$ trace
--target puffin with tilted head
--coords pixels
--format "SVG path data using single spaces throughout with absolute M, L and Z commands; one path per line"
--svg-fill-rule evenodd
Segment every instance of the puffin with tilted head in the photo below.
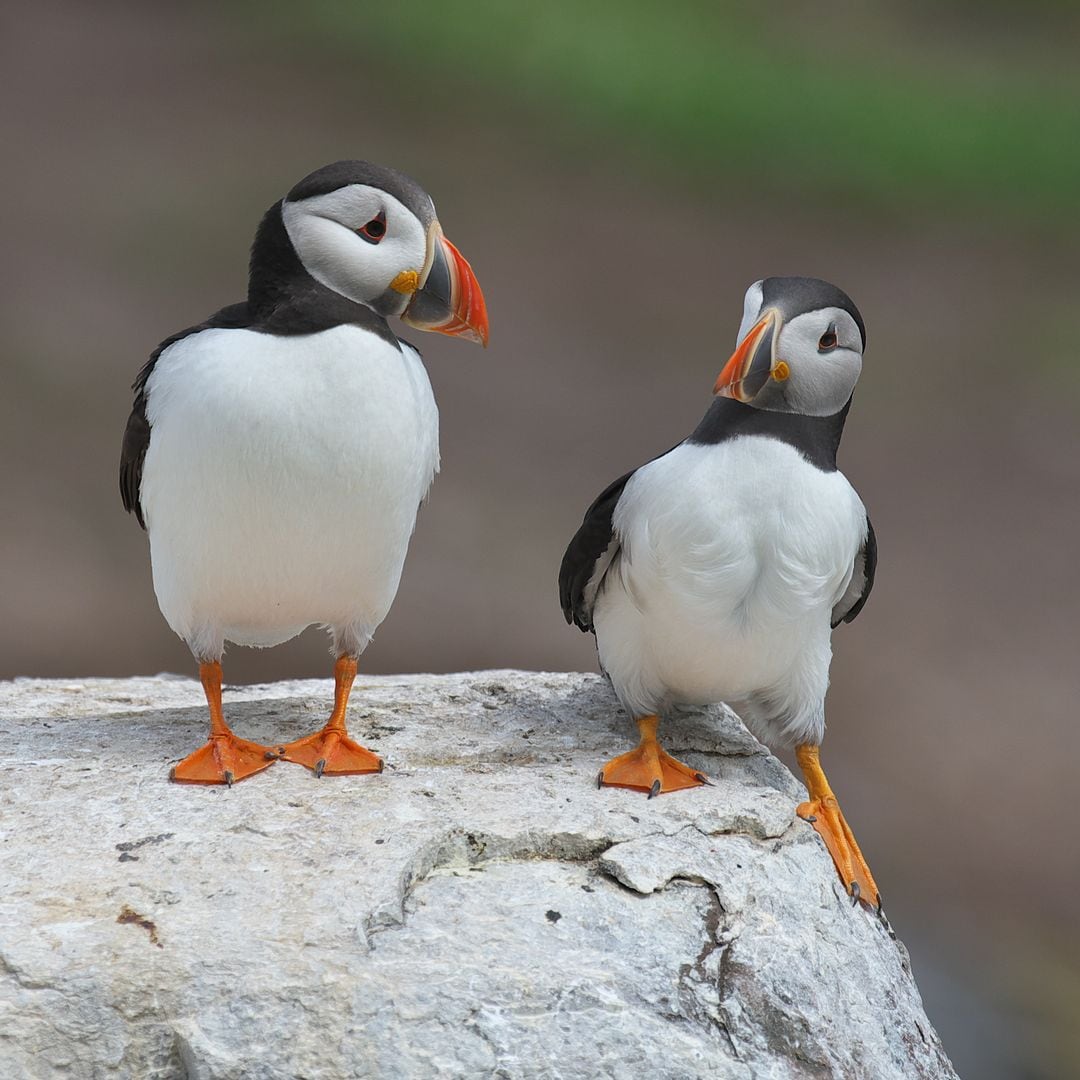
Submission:
M 307 765 L 318 775 L 381 772 L 380 758 L 348 737 L 344 715 L 358 660 L 395 597 L 418 509 L 439 467 L 437 407 L 418 349 L 394 335 L 388 319 L 486 344 L 489 326 L 482 292 L 468 263 L 444 236 L 430 196 L 413 180 L 391 169 L 360 161 L 340 161 L 312 172 L 264 214 L 251 249 L 248 298 L 163 341 L 136 377 L 134 406 L 123 439 L 119 477 L 123 502 L 149 534 L 154 586 L 161 612 L 198 661 L 210 715 L 210 741 L 176 765 L 171 777 L 180 783 L 231 784 L 283 759 Z M 285 745 L 270 747 L 240 739 L 225 725 L 221 704 L 221 662 L 225 641 L 264 648 L 287 641 L 314 623 L 329 629 L 336 658 L 334 711 L 322 731 Z
M 566 551 L 560 573 L 560 600 L 567 621 L 595 634 L 599 660 L 617 695 L 640 729 L 639 747 L 604 764 L 598 783 L 659 793 L 707 784 L 707 777 L 661 750 L 656 736 L 660 716 L 673 708 L 725 702 L 767 743 L 795 746 L 810 798 L 796 809 L 821 834 L 850 896 L 880 910 L 880 893 L 819 763 L 833 628 L 858 616 L 872 588 L 876 562 L 876 538 L 862 501 L 836 465 L 837 450 L 861 367 L 866 338 L 862 316 L 845 292 L 821 280 L 773 276 L 748 287 L 736 350 L 716 380 L 713 402 L 696 430 L 675 448 L 613 482 L 593 503 Z

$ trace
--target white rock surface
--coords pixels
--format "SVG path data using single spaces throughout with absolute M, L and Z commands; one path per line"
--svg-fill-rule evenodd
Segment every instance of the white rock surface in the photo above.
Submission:
M 632 745 L 633 729 L 596 676 L 506 672 L 360 679 L 353 693 L 349 729 L 388 761 L 382 776 L 317 779 L 302 767 L 282 763 L 229 789 L 170 785 L 168 768 L 205 739 L 205 710 L 198 684 L 178 678 L 0 682 L 0 1078 L 249 1078 L 456 1077 L 633 1078 L 954 1077 L 954 1072 L 926 1017 L 902 947 L 876 918 L 849 905 L 819 838 L 792 815 L 803 789 L 728 713 L 688 715 L 665 728 L 667 748 L 716 777 L 716 786 L 647 800 L 635 792 L 594 787 L 602 761 Z M 227 689 L 225 713 L 239 734 L 266 742 L 286 741 L 322 725 L 331 698 L 329 680 Z

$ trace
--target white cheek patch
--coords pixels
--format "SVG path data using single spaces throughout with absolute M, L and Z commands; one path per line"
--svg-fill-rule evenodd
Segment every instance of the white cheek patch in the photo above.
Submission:
M 400 207 L 400 203 L 387 193 L 368 185 L 352 184 L 328 193 L 285 205 L 303 212 L 337 221 L 351 229 L 357 229 L 375 217 L 386 203 L 393 203 Z
M 790 411 L 804 415 L 827 416 L 838 412 L 851 396 L 861 372 L 862 357 L 858 347 L 844 347 L 849 343 L 861 341 L 857 327 L 849 314 L 838 308 L 798 315 L 783 326 L 778 343 L 777 356 L 789 364 L 789 377 L 784 385 L 784 402 Z M 831 325 L 835 326 L 840 346 L 825 352 L 819 352 L 818 342 Z
M 426 254 L 426 233 L 418 218 L 398 200 L 386 192 L 364 185 L 351 185 L 334 192 L 293 203 L 287 201 L 282 204 L 282 214 L 286 232 L 302 264 L 316 281 L 358 303 L 370 304 L 385 293 L 393 279 L 403 270 L 421 270 Z M 355 232 L 381 212 L 386 215 L 386 234 L 377 245 L 365 240 Z
M 362 266 L 353 265 L 356 261 L 351 256 L 353 245 L 360 239 L 351 234 L 341 225 L 328 219 L 300 213 L 291 222 L 286 217 L 286 228 L 295 251 L 306 269 L 317 282 L 355 301 L 363 303 L 369 294 L 370 284 Z
M 839 348 L 821 358 L 818 364 L 791 365 L 792 372 L 787 383 L 787 399 L 792 411 L 805 415 L 816 416 L 833 415 L 841 409 L 853 392 L 861 371 L 861 356 L 849 350 Z

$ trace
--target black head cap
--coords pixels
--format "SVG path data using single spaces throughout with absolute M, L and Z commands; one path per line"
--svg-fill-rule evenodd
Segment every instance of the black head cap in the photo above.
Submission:
M 803 277 L 770 277 L 762 281 L 762 308 L 776 307 L 786 320 L 804 313 L 830 307 L 842 309 L 850 314 L 858 326 L 864 349 L 866 345 L 866 331 L 862 316 L 850 297 L 837 287 L 823 280 Z
M 293 202 L 316 196 L 327 194 L 352 184 L 362 184 L 381 189 L 396 198 L 417 217 L 426 229 L 435 218 L 432 200 L 425 190 L 413 179 L 390 168 L 358 160 L 343 160 L 324 166 L 308 175 L 293 187 L 286 197 L 287 201 Z

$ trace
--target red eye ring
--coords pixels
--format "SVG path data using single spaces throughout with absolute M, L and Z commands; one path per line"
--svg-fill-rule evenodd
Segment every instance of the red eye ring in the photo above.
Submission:
M 380 211 L 375 217 L 355 231 L 363 239 L 372 244 L 378 244 L 386 234 L 386 217 L 384 212 Z
M 831 325 L 824 335 L 819 339 L 818 347 L 819 351 L 829 351 L 837 347 L 838 340 L 835 328 Z

